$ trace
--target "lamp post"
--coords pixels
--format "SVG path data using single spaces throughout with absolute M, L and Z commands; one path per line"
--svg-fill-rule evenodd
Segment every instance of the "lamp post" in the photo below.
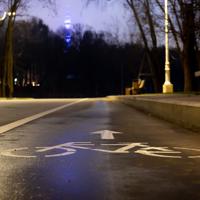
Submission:
M 169 25 L 168 12 L 168 0 L 165 0 L 165 81 L 163 85 L 163 93 L 173 93 L 173 84 L 171 84 L 170 79 L 170 69 L 169 52 L 169 35 L 168 37 L 169 30 L 168 23 Z

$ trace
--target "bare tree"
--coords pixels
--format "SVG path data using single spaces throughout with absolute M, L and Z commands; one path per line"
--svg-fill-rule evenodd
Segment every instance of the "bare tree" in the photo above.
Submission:
M 28 0 L 6 0 L 2 1 L 2 3 L 7 9 L 7 22 L 5 36 L 4 53 L 3 60 L 3 64 L 1 68 L 1 90 L 0 92 L 2 97 L 12 97 L 13 95 L 14 88 L 13 83 L 13 29 L 16 16 L 18 10 L 26 8 L 26 7 L 30 1 Z M 45 4 L 46 5 L 52 4 L 55 2 L 52 0 L 37 0 L 40 2 Z
M 194 73 L 198 68 L 198 43 L 197 41 L 199 28 L 198 25 L 198 20 L 200 13 L 199 5 L 199 1 L 197 0 L 188 0 L 186 1 L 182 0 L 176 1 L 178 0 L 169 0 L 171 11 L 169 15 L 169 22 L 171 30 L 177 49 L 179 53 L 183 69 L 184 75 L 184 90 L 185 92 L 189 92 L 195 89 Z M 160 0 L 156 0 L 156 2 L 162 12 L 164 13 L 164 6 L 162 2 Z
M 148 59 L 154 85 L 154 89 L 156 93 L 157 92 L 161 91 L 161 86 L 160 77 L 159 79 L 161 72 L 156 59 L 157 51 L 157 38 L 155 28 L 155 24 L 152 15 L 150 7 L 150 4 L 148 0 L 138 1 L 130 0 L 126 0 L 127 5 L 128 5 L 132 12 L 138 26 L 144 45 Z M 146 26 L 148 31 L 149 29 L 149 36 L 145 29 Z M 144 16 L 140 16 L 142 12 Z M 149 42 L 149 38 L 151 42 L 150 44 Z
M 200 62 L 199 54 L 200 42 L 200 0 L 169 0 L 170 11 L 169 18 L 169 22 L 171 30 L 172 35 L 179 53 L 183 69 L 184 75 L 184 91 L 189 92 L 195 89 L 194 72 L 200 68 L 199 64 Z M 156 91 L 159 91 L 160 86 L 159 79 L 161 71 L 157 63 L 157 52 L 156 54 L 158 33 L 156 29 L 157 25 L 163 28 L 164 12 L 164 0 L 121 0 L 132 12 L 135 20 L 140 32 L 142 40 L 150 61 L 150 68 L 154 75 L 154 86 Z M 157 19 L 153 16 L 157 16 L 156 11 L 160 8 L 160 15 Z M 103 1 L 96 0 L 94 1 L 99 3 Z M 90 2 L 95 2 L 92 0 L 84 0 Z M 159 18 L 162 18 L 161 24 Z M 104 3 L 109 1 L 104 0 Z
M 129 8 L 133 15 L 139 30 L 145 49 L 148 59 L 150 70 L 152 74 L 152 78 L 154 86 L 154 90 L 157 92 L 161 91 L 161 78 L 160 80 L 161 71 L 159 66 L 157 62 L 156 54 L 157 50 L 157 38 L 154 19 L 152 15 L 152 10 L 151 3 L 147 0 L 122 0 L 121 2 L 128 8 Z M 110 1 L 110 0 L 101 1 L 97 0 L 95 0 L 95 2 L 99 4 L 103 2 L 103 4 Z M 86 4 L 87 4 L 94 1 L 90 0 L 85 0 Z

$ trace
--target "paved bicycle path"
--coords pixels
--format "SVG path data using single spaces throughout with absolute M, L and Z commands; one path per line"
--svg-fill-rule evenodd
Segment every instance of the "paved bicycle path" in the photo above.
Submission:
M 168 200 L 175 200 L 179 199 L 188 200 L 194 200 L 199 199 L 200 195 L 199 190 L 199 183 L 200 175 L 199 168 L 200 160 L 199 156 L 200 138 L 199 134 L 184 129 L 169 123 L 137 111 L 116 101 L 98 100 L 88 100 L 74 106 L 60 110 L 12 130 L 0 136 L 0 189 L 0 200 L 14 199 L 69 200 L 80 200 L 78 199 L 99 200 L 105 199 L 112 200 L 153 200 L 157 199 Z M 114 137 L 104 138 L 103 133 L 108 135 L 109 131 L 113 132 Z

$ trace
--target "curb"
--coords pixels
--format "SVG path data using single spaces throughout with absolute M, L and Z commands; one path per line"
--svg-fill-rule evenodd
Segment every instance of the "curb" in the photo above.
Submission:
M 200 107 L 189 105 L 180 104 L 176 102 L 166 102 L 160 101 L 157 99 L 151 99 L 139 97 L 127 97 L 119 96 L 115 98 L 117 99 L 123 103 L 133 107 L 141 111 L 149 113 L 155 116 L 168 121 L 179 125 L 185 128 L 192 129 L 190 130 L 196 131 L 200 131 Z

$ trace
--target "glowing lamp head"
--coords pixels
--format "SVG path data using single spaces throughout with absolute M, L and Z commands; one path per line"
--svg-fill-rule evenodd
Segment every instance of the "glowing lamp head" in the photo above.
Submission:
M 71 28 L 71 20 L 70 19 L 66 19 L 64 22 L 66 28 L 69 29 Z

